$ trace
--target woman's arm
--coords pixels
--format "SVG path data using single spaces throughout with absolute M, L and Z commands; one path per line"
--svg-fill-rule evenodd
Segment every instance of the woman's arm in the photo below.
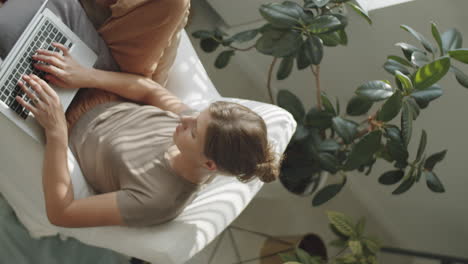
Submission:
M 47 215 L 49 220 L 53 225 L 65 227 L 88 227 L 118 225 L 125 225 L 121 216 L 117 203 L 116 192 L 97 195 L 77 200 L 74 199 L 73 187 L 70 176 L 67 164 L 67 138 L 66 134 L 58 134 L 54 135 L 49 133 L 47 136 L 47 141 L 43 165 L 43 187 L 45 198 Z
M 95 69 L 88 69 L 89 73 L 84 84 L 84 87 L 93 87 L 117 94 L 133 101 L 155 106 L 164 110 L 170 111 L 178 114 L 184 110 L 188 109 L 188 106 L 186 105 L 176 96 L 156 82 L 149 78 L 133 74 L 118 72 L 112 72 Z
M 68 168 L 67 152 L 68 146 L 68 138 L 65 117 L 59 98 L 53 89 L 35 75 L 22 77 L 32 87 L 36 94 L 31 93 L 21 81 L 19 84 L 28 97 L 32 99 L 34 105 L 27 103 L 20 97 L 15 98 L 19 103 L 34 114 L 36 120 L 44 127 L 46 138 L 46 143 L 43 164 L 42 178 L 47 216 L 50 222 L 55 225 L 70 227 L 101 226 L 108 225 L 124 225 L 117 203 L 116 193 L 111 193 L 93 196 L 78 200 L 74 199 L 73 187 Z
M 188 108 L 179 98 L 157 83 L 149 78 L 134 74 L 118 72 L 112 72 L 83 67 L 73 59 L 69 53 L 67 48 L 59 43 L 53 43 L 53 45 L 61 50 L 63 54 L 46 50 L 38 50 L 37 55 L 33 55 L 33 59 L 47 64 L 40 63 L 35 65 L 37 69 L 50 73 L 44 77 L 53 84 L 57 85 L 64 88 L 81 88 L 86 87 L 102 89 L 119 95 L 133 101 L 145 104 L 153 105 L 162 109 L 173 112 L 177 114 Z

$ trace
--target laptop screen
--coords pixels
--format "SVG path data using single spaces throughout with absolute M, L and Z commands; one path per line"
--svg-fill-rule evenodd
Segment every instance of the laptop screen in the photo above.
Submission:
M 0 58 L 4 60 L 31 20 L 40 8 L 44 1 L 45 0 L 8 0 L 3 3 L 0 8 L 0 30 L 1 34 L 0 41 Z

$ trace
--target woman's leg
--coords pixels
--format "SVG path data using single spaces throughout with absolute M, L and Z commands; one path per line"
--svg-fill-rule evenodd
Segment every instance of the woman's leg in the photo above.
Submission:
M 104 40 L 108 45 L 111 52 L 122 71 L 143 75 L 151 78 L 161 84 L 165 85 L 168 72 L 174 61 L 179 39 L 180 32 L 186 24 L 190 5 L 190 0 L 119 0 L 114 4 L 109 0 L 112 15 L 99 30 Z M 108 92 L 92 88 L 87 88 L 80 90 L 67 111 L 66 115 L 69 131 L 82 114 L 88 111 L 96 105 L 107 102 L 125 99 Z
M 112 15 L 98 31 L 101 35 L 108 46 L 114 58 L 123 72 L 135 73 L 148 77 L 152 77 L 158 73 L 158 68 L 169 68 L 172 64 L 174 58 L 165 56 L 168 52 L 168 48 L 173 47 L 175 37 L 185 25 L 190 5 L 190 0 L 120 0 L 110 6 Z

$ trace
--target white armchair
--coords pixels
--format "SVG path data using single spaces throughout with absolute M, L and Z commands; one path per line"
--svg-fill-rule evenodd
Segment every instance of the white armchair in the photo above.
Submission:
M 235 177 L 220 176 L 204 188 L 191 204 L 175 220 L 158 226 L 143 228 L 131 228 L 122 226 L 87 228 L 62 228 L 51 225 L 48 220 L 45 211 L 41 177 L 42 162 L 36 159 L 27 166 L 22 165 L 21 160 L 43 154 L 43 147 L 32 141 L 30 153 L 20 153 L 14 150 L 7 156 L 3 153 L 0 162 L 0 191 L 12 207 L 20 220 L 34 238 L 59 234 L 64 237 L 73 237 L 89 245 L 111 249 L 126 255 L 155 263 L 174 264 L 184 263 L 201 250 L 226 228 L 244 209 L 263 185 L 258 179 L 246 184 L 237 181 Z M 234 101 L 249 107 L 261 115 L 267 123 L 269 139 L 276 148 L 277 153 L 283 153 L 296 127 L 293 117 L 286 111 L 276 106 L 253 101 L 230 98 L 222 98 L 210 80 L 195 51 L 185 31 L 183 31 L 177 57 L 169 76 L 168 88 L 181 98 L 185 103 L 198 109 L 208 106 L 210 102 L 218 100 Z M 68 152 L 69 164 L 76 200 L 93 194 L 86 182 L 71 152 Z M 5 135 L 15 130 L 8 126 L 1 126 L 0 134 Z M 0 148 L 4 149 L 6 138 L 1 138 Z M 29 140 L 25 134 L 23 140 Z

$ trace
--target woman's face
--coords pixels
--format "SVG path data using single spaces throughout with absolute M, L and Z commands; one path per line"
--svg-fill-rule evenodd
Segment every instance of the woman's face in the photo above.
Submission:
M 205 141 L 205 136 L 208 125 L 211 119 L 208 109 L 206 109 L 199 114 L 191 116 L 185 116 L 181 117 L 181 123 L 177 127 L 173 135 L 173 139 L 175 144 L 183 155 L 191 160 L 195 161 L 200 164 L 205 164 L 209 161 L 203 153 Z M 210 163 L 206 167 L 210 170 Z

